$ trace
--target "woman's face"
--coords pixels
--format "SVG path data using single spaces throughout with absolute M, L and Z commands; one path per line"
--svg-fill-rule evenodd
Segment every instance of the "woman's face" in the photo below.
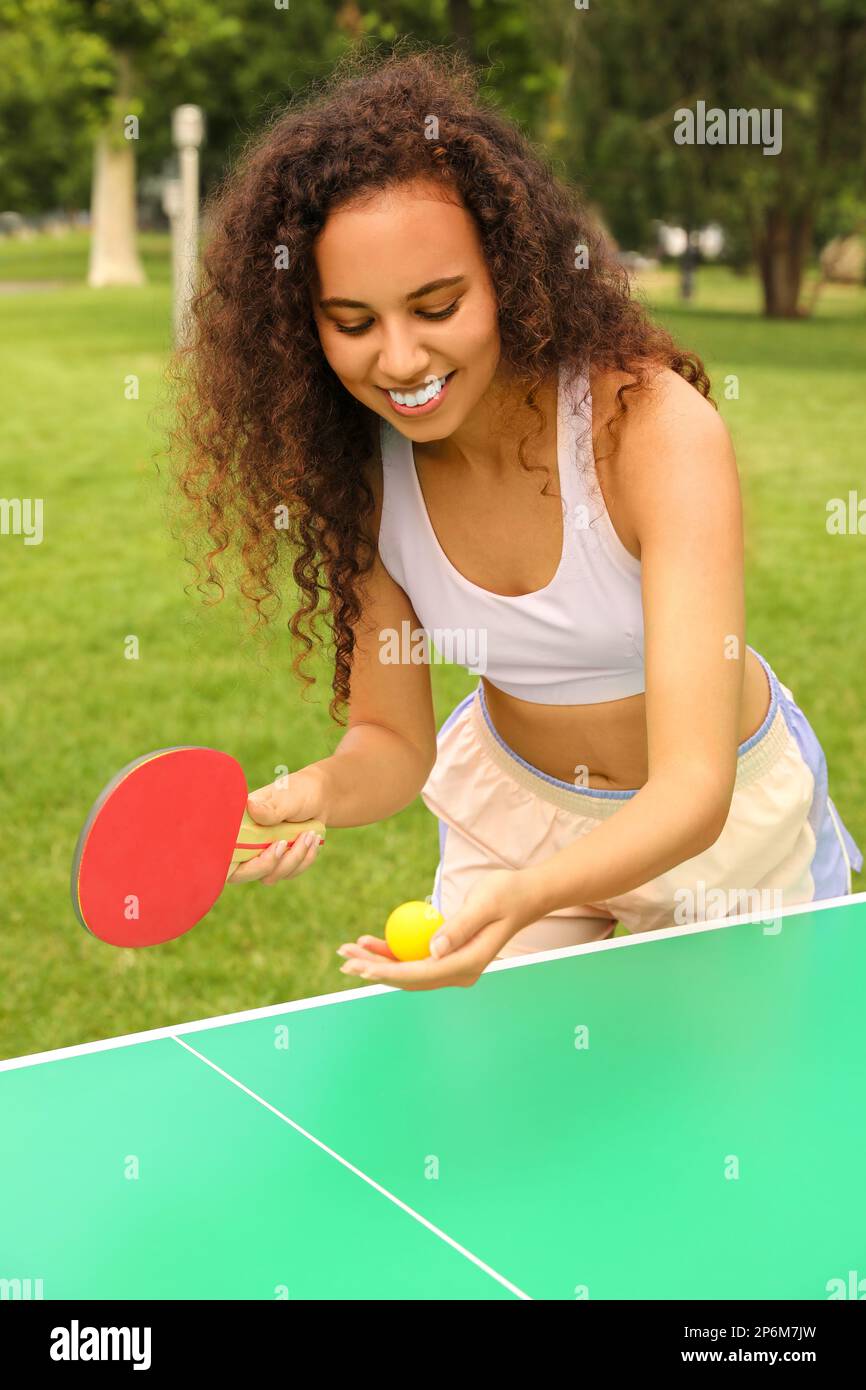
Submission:
M 421 182 L 398 186 L 365 203 L 331 213 L 314 246 L 316 277 L 313 287 L 313 311 L 325 357 L 347 391 L 407 436 L 420 442 L 448 437 L 464 422 L 492 381 L 500 356 L 496 298 L 472 216 L 445 192 Z M 432 386 L 434 394 L 429 401 L 399 404 L 389 394 L 389 389 L 404 395 L 426 394 Z

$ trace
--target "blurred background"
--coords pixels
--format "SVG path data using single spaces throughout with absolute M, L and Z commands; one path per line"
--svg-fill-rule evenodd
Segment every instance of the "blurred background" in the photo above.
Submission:
M 255 885 L 228 891 L 193 933 L 156 951 L 115 951 L 85 934 L 71 911 L 68 871 L 79 828 L 94 797 L 117 768 L 149 749 L 190 742 L 224 748 L 242 761 L 251 787 L 271 781 L 282 763 L 293 769 L 333 751 L 341 732 L 329 721 L 330 670 L 322 657 L 315 699 L 304 701 L 289 665 L 290 587 L 265 647 L 250 640 L 236 603 L 203 608 L 168 524 L 163 371 L 173 342 L 180 255 L 191 224 L 182 217 L 182 179 L 207 195 L 250 134 L 358 42 L 459 44 L 484 70 L 484 88 L 580 188 L 650 311 L 704 359 L 738 452 L 747 528 L 747 637 L 793 691 L 827 751 L 832 797 L 858 843 L 866 844 L 866 722 L 863 708 L 866 485 L 863 445 L 866 230 L 866 0 L 714 0 L 691 8 L 670 0 L 431 0 L 375 4 L 246 0 L 0 0 L 0 333 L 2 412 L 0 583 L 3 599 L 0 808 L 7 831 L 0 866 L 0 1054 L 6 1057 L 350 987 L 333 952 L 342 941 L 381 929 L 393 905 L 430 893 L 437 857 L 435 825 L 421 801 L 380 825 L 333 833 L 313 872 L 269 891 Z M 781 113 L 781 148 L 708 139 L 707 114 L 716 109 Z M 438 721 L 476 684 L 464 671 L 432 666 Z M 202 130 L 190 139 L 174 112 L 196 106 Z M 692 136 L 680 142 L 683 109 L 696 113 Z

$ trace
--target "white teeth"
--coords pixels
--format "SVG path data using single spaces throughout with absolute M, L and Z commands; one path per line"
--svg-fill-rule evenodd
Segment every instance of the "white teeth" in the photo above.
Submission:
M 425 388 L 414 393 L 406 394 L 389 390 L 388 394 L 395 403 L 411 407 L 424 404 L 439 394 L 444 386 L 446 378 L 442 377 L 431 383 Z

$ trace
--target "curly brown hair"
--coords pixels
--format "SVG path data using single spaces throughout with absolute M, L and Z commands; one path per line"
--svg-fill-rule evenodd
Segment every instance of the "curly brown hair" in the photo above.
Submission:
M 324 357 L 312 311 L 313 244 L 332 211 L 357 197 L 422 178 L 446 183 L 475 219 L 497 299 L 502 362 L 526 390 L 525 403 L 540 414 L 535 392 L 559 364 L 616 369 L 632 377 L 617 390 L 615 422 L 626 409 L 625 392 L 642 389 L 658 367 L 669 367 L 708 398 L 711 384 L 698 356 L 680 349 L 631 296 L 627 273 L 615 260 L 576 191 L 558 179 L 539 148 L 480 94 L 478 71 L 457 51 L 428 47 L 407 51 L 405 42 L 383 56 L 362 47 L 352 50 L 306 98 L 292 104 L 253 139 L 206 205 L 208 236 L 199 288 L 193 300 L 188 344 L 174 356 L 168 378 L 177 388 L 168 453 L 180 457 L 178 503 L 192 503 L 193 515 L 186 527 L 187 558 L 196 570 L 196 588 L 212 603 L 226 596 L 220 570 L 235 554 L 243 564 L 237 585 L 257 628 L 271 618 L 282 530 L 290 544 L 298 604 L 287 625 L 297 643 L 292 667 L 307 688 L 316 680 L 301 668 L 320 636 L 315 623 L 327 614 L 335 652 L 330 716 L 338 723 L 349 698 L 355 624 L 361 615 L 360 579 L 372 566 L 376 548 L 365 524 L 375 506 L 366 466 L 376 453 L 379 418 L 344 389 Z M 189 555 L 189 536 L 203 538 L 203 555 Z M 587 248 L 588 264 L 575 274 L 577 247 Z M 429 139 L 432 115 L 439 122 L 436 139 Z

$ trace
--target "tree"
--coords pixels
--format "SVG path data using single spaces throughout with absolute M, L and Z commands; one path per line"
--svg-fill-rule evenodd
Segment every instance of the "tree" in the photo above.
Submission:
M 863 188 L 866 165 L 863 136 L 864 96 L 866 89 L 866 0 L 817 0 L 793 10 L 788 0 L 726 0 L 708 12 L 706 7 L 683 7 L 678 0 L 655 0 L 652 5 L 636 5 L 630 0 L 606 0 L 606 4 L 576 13 L 570 43 L 581 48 L 572 105 L 572 136 L 566 153 L 597 191 L 617 235 L 633 244 L 653 216 L 678 220 L 688 227 L 714 216 L 737 232 L 745 225 L 763 286 L 766 315 L 790 318 L 798 313 L 803 270 L 812 248 L 816 219 Z M 781 111 L 782 141 L 780 153 L 765 155 L 757 144 L 674 144 L 676 112 L 696 108 L 701 100 L 708 109 Z
M 221 175 L 231 146 L 287 99 L 294 81 L 302 83 L 333 61 L 351 38 L 335 19 L 336 4 L 282 9 L 250 0 L 151 0 L 119 5 L 112 0 L 0 0 L 0 27 L 6 60 L 0 74 L 0 205 L 28 212 L 91 201 L 92 225 L 90 284 L 142 284 L 143 273 L 136 248 L 136 186 L 140 171 L 160 172 L 171 153 L 170 118 L 173 107 L 190 101 L 204 107 L 212 149 L 205 151 L 204 174 L 211 181 Z
M 111 57 L 114 76 L 113 88 L 95 144 L 91 212 L 89 283 L 94 286 L 143 284 L 145 276 L 136 248 L 136 143 L 139 138 L 143 105 L 140 93 L 151 90 L 160 77 L 170 79 L 179 58 L 187 57 L 194 41 L 200 52 L 238 37 L 241 28 L 237 16 L 226 16 L 198 0 L 138 0 L 135 5 L 116 6 L 109 0 L 78 0 L 81 29 L 101 39 Z M 175 87 L 178 105 L 183 100 L 181 87 Z

